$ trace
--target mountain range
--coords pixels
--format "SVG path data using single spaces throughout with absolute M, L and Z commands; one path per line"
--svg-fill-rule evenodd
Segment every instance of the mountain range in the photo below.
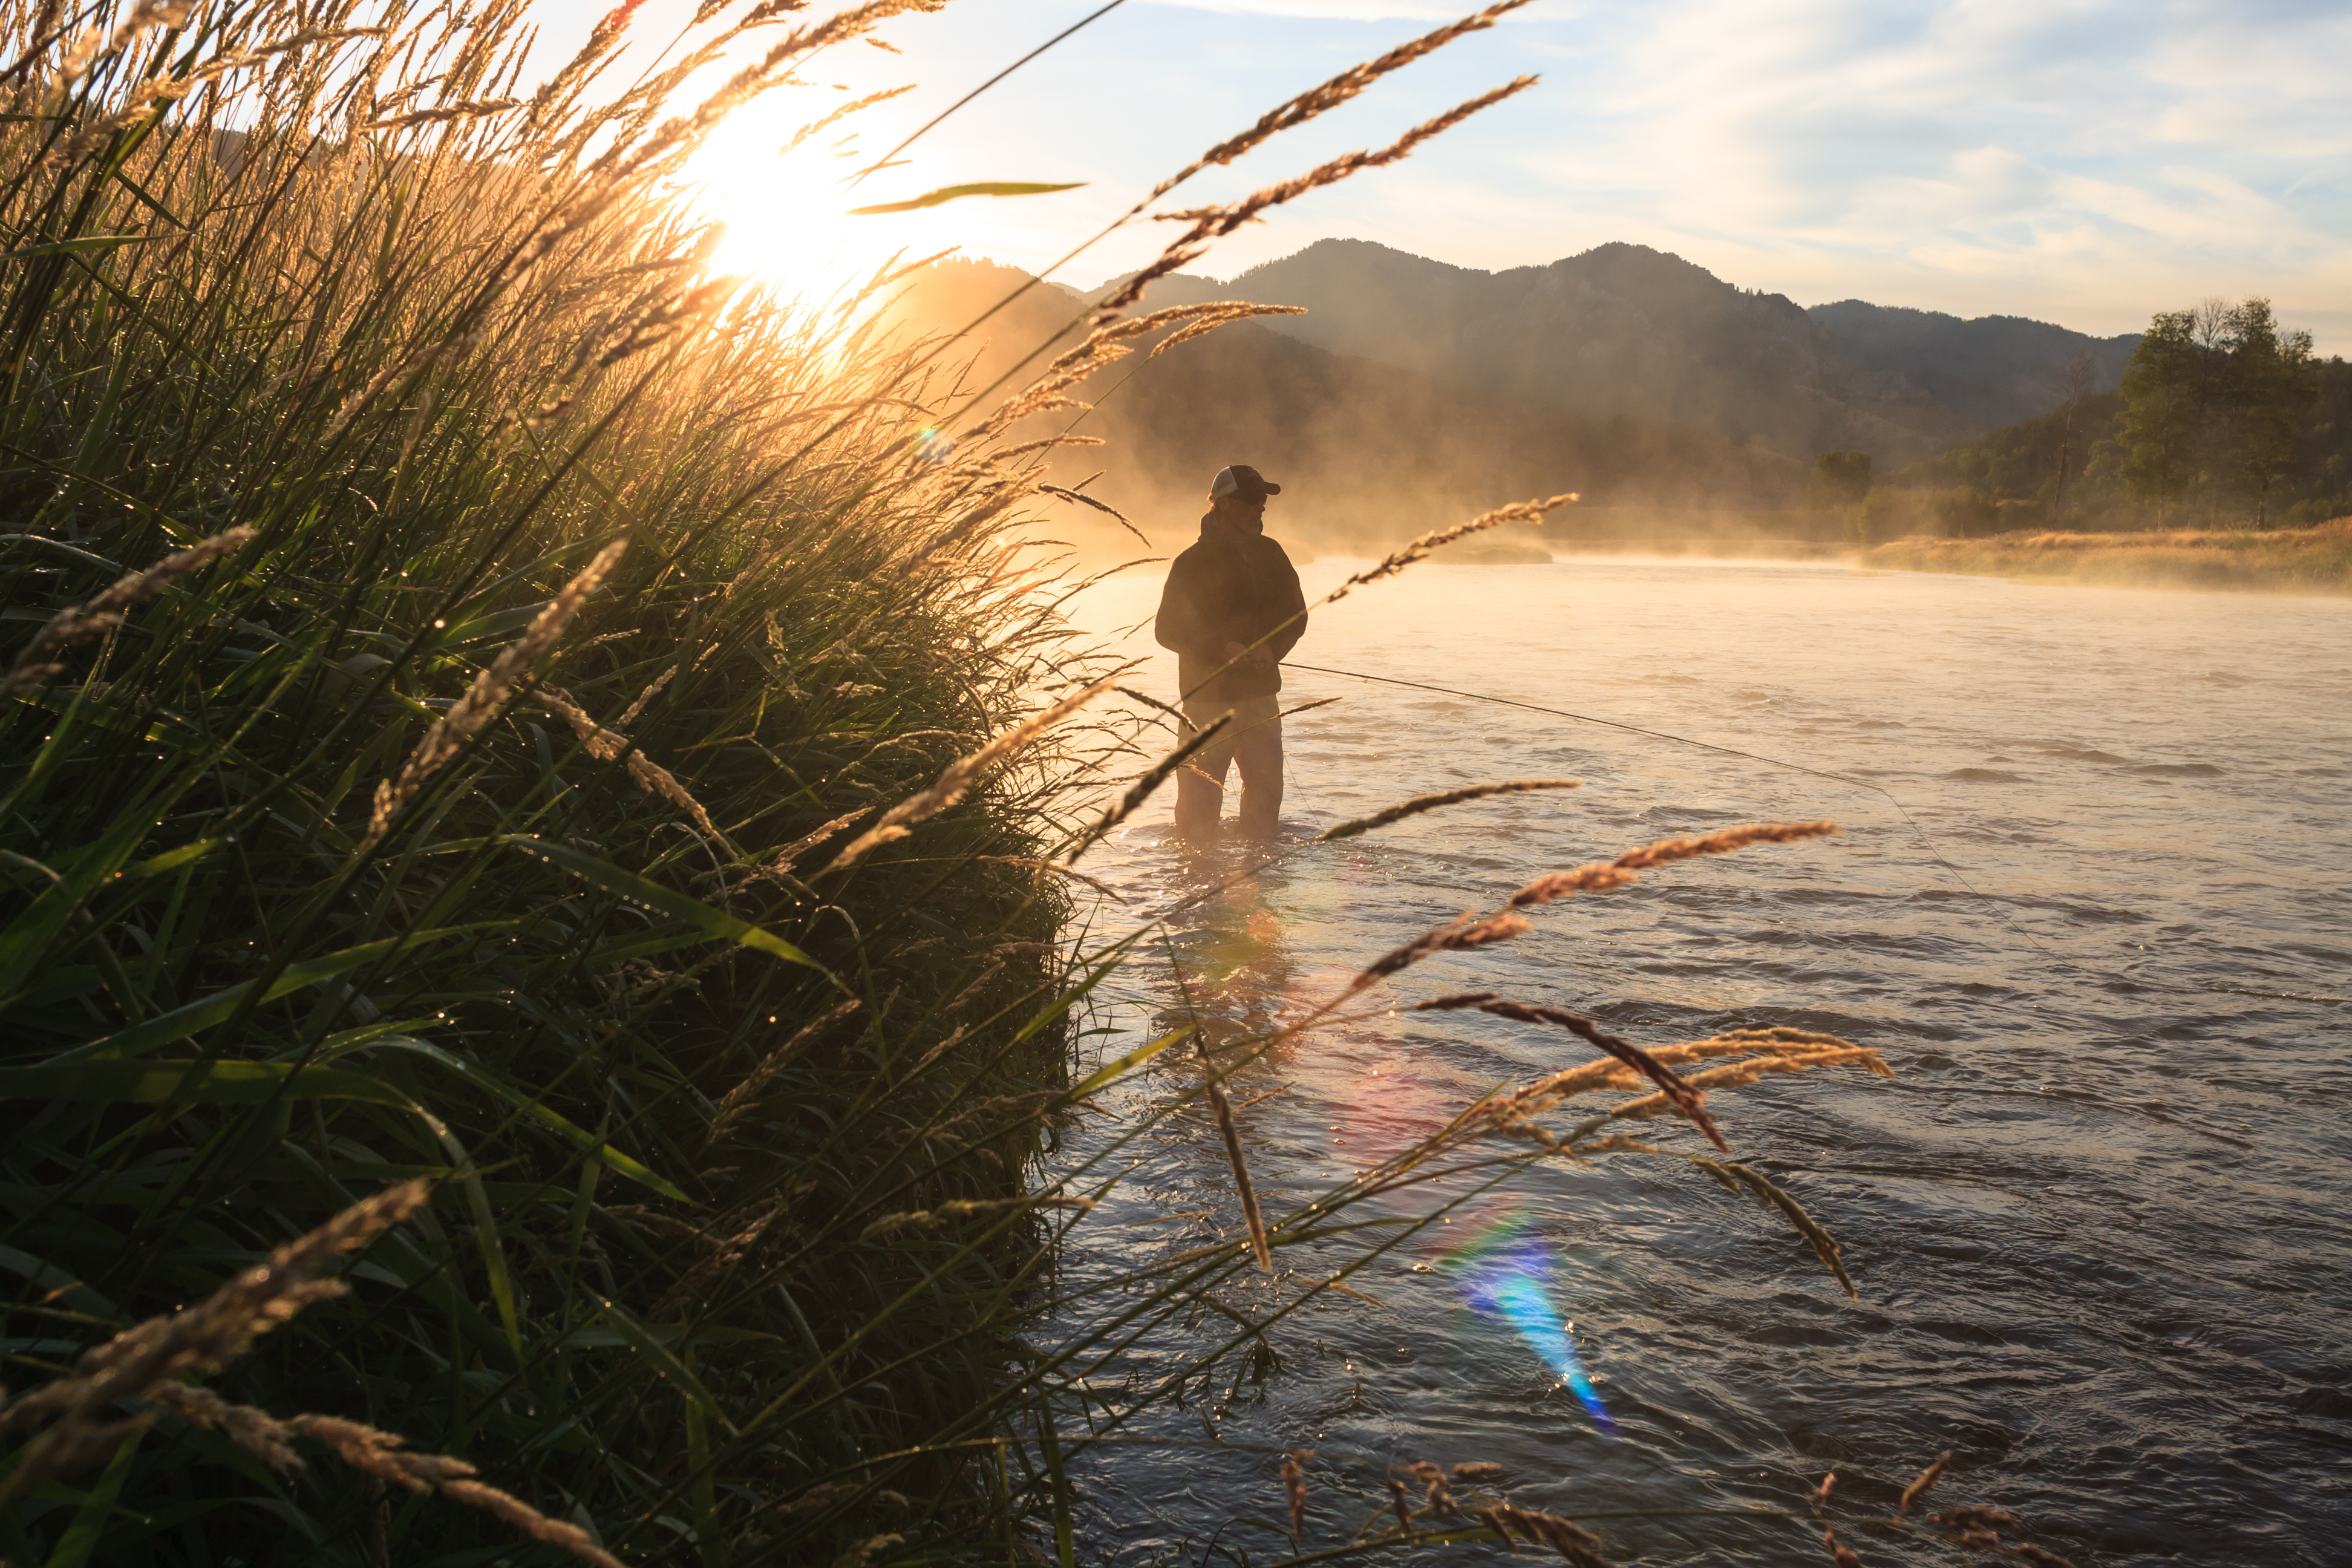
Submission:
M 1680 258 L 1640 247 L 1611 244 L 1549 265 L 1486 274 L 1363 242 L 1328 240 L 1225 281 L 1179 274 L 1155 284 L 1142 309 L 1227 299 L 1304 306 L 1307 313 L 1232 324 L 1152 361 L 1137 355 L 1074 389 L 1096 408 L 1025 423 L 1020 439 L 1066 433 L 1094 445 L 1056 453 L 1052 479 L 1065 484 L 1103 469 L 1087 491 L 1134 517 L 1171 518 L 1187 533 L 1208 475 L 1227 462 L 1251 462 L 1286 484 L 1286 527 L 1331 542 L 1413 534 L 1507 500 L 1577 489 L 1591 526 L 1607 531 L 1643 508 L 1687 513 L 1770 510 L 1801 505 L 1812 457 L 1824 450 L 1863 450 L 1884 473 L 2053 406 L 2059 369 L 2080 350 L 2093 354 L 2098 388 L 2113 387 L 2136 338 L 2098 339 L 2017 317 L 1960 318 L 1851 300 L 1811 308 L 1736 287 Z M 1095 291 L 1080 294 L 987 262 L 946 261 L 925 269 L 896 308 L 898 322 L 920 332 L 958 332 L 994 308 L 967 341 L 971 387 L 985 386 L 1026 356 L 1075 342 Z
M 1627 415 L 1687 426 L 1809 461 L 1821 450 L 1870 450 L 1882 470 L 1915 462 L 1992 428 L 2045 413 L 2059 398 L 2058 375 L 2077 350 L 2094 355 L 2095 392 L 2116 385 L 2137 336 L 2098 338 L 2018 317 L 1957 317 L 1852 300 L 1804 309 L 1784 296 L 1743 289 L 1680 258 L 1640 246 L 1611 243 L 1547 265 L 1487 272 L 1447 265 L 1366 241 L 1328 239 L 1225 281 L 1187 276 L 1154 286 L 1155 305 L 1220 298 L 1304 306 L 1309 314 L 1268 321 L 1269 330 L 1326 350 L 1406 368 L 1510 405 L 1568 414 Z

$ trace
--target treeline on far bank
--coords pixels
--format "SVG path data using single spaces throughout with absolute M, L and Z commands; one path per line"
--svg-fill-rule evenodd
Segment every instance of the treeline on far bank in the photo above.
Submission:
M 2157 528 L 2303 528 L 2352 513 L 2352 365 L 2340 356 L 2316 357 L 2308 332 L 2280 329 L 2267 300 L 2252 298 L 2233 305 L 2219 298 L 2154 317 L 2115 391 L 2094 392 L 2078 381 L 2050 413 L 1996 430 L 1924 462 L 1874 478 L 1867 453 L 1824 453 L 1816 459 L 1807 499 L 1812 510 L 1840 514 L 1849 541 L 1879 541 L 1915 534 L 1979 538 L 2021 529 L 2108 532 Z

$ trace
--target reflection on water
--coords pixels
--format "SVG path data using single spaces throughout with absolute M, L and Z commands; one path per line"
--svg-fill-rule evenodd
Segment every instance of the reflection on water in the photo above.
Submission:
M 1526 878 L 1663 836 L 1759 818 L 1837 817 L 1843 837 L 1661 870 L 1633 889 L 1552 907 L 1515 943 L 1428 962 L 1389 990 L 1401 1002 L 1472 987 L 1585 1012 L 1644 1045 L 1775 1023 L 1832 1032 L 1883 1048 L 1897 1079 L 1775 1078 L 1711 1102 L 1738 1154 L 1786 1186 L 1840 1237 L 1864 1300 L 1848 1301 L 1778 1215 L 1664 1160 L 1547 1166 L 1496 1189 L 1470 1175 L 1388 1194 L 1363 1212 L 1426 1224 L 1272 1332 L 1279 1368 L 1144 1428 L 1184 1447 L 1095 1449 L 1085 1486 L 1091 1539 L 1123 1562 L 1171 1557 L 1240 1515 L 1279 1512 L 1273 1450 L 1506 1465 L 1512 1500 L 1551 1510 L 1797 1506 L 1829 1468 L 1853 1507 L 1885 1507 L 1935 1452 L 1956 1456 L 1938 1496 L 2004 1503 L 2079 1564 L 2335 1562 L 2352 1515 L 2337 1479 L 2352 1439 L 2352 1289 L 2341 1225 L 2352 1185 L 2342 1006 L 2292 998 L 2352 992 L 2352 606 L 2339 602 L 2062 590 L 1801 567 L 1610 563 L 1410 574 L 1318 616 L 1301 658 L 1597 713 L 1869 779 L 1898 796 L 1987 900 L 1955 887 L 1884 800 L 1830 781 L 1457 700 L 1294 674 L 1284 700 L 1346 699 L 1294 721 L 1282 858 L 1252 873 L 1239 846 L 1185 858 L 1157 804 L 1087 863 L 1139 910 L 1180 911 L 1108 990 L 1105 1058 L 1199 1017 L 1213 1057 L 1331 996 L 1367 960 L 1465 908 L 1490 909 Z M 1268 1215 L 1281 1214 L 1412 1145 L 1485 1092 L 1584 1058 L 1580 1044 L 1471 1013 L 1375 1016 L 1311 1032 L 1237 1069 L 1228 1086 Z M 1078 1283 L 1235 1233 L 1234 1186 L 1212 1118 L 1178 1117 L 1071 1240 L 1063 1272 Z M 1817 1531 L 1621 1520 L 1606 1532 L 1643 1561 L 1820 1561 Z M 1583 778 L 1577 793 L 1484 801 L 1330 846 L 1312 832 L 1420 792 L 1534 774 Z M 1076 1133 L 1065 1157 L 1081 1160 L 1139 1106 L 1181 1096 L 1202 1064 L 1171 1052 Z M 1358 1237 L 1278 1250 L 1292 1289 L 1355 1257 Z M 1096 591 L 1093 625 L 1136 624 L 1159 588 L 1150 580 Z M 1382 1493 L 1318 1469 L 1317 1484 L 1375 1510 Z M 1906 1561 L 1898 1542 L 1864 1540 L 1865 1562 Z M 1317 1503 L 1324 1546 L 1354 1526 Z

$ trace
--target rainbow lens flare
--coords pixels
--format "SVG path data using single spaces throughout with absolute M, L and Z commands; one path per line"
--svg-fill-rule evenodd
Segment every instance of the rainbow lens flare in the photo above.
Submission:
M 1502 1317 L 1538 1356 L 1577 1397 L 1601 1433 L 1612 1438 L 1618 1430 L 1601 1402 L 1577 1353 L 1569 1324 L 1555 1306 L 1547 1282 L 1553 1267 L 1549 1250 L 1539 1238 L 1528 1235 L 1522 1223 L 1506 1220 L 1474 1237 L 1446 1263 L 1473 1309 Z

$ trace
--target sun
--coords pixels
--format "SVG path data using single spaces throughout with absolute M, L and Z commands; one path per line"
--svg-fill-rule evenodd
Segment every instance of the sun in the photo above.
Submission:
M 710 263 L 719 273 L 748 275 L 813 305 L 849 297 L 896 258 L 903 264 L 960 245 L 947 221 L 927 213 L 856 216 L 848 209 L 885 199 L 873 182 L 852 184 L 874 153 L 858 140 L 855 115 L 803 139 L 800 133 L 824 112 L 802 95 L 775 93 L 744 107 L 716 131 L 688 164 L 682 178 L 688 198 L 698 214 L 726 228 Z

